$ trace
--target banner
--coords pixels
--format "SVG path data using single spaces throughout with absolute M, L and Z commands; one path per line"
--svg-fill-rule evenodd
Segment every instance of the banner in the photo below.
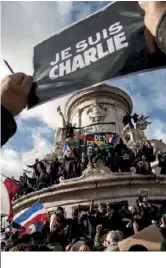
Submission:
M 132 246 L 139 245 L 144 247 L 147 248 L 148 251 L 159 251 L 161 250 L 161 246 L 163 239 L 158 227 L 154 224 L 153 224 L 132 236 L 118 243 L 118 244 L 120 251 L 129 251 Z
M 79 143 L 84 149 L 94 144 L 98 145 L 100 149 L 106 149 L 114 147 L 112 146 L 118 143 L 119 139 L 119 137 L 111 133 L 98 133 L 96 134 L 81 135 L 77 135 L 78 140 L 79 138 Z M 117 137 L 117 141 L 112 139 L 112 144 L 109 140 L 109 136 Z
M 84 135 L 88 134 L 103 133 L 116 133 L 116 126 L 115 122 L 109 122 L 105 123 L 97 123 L 93 124 L 83 127 L 76 129 L 74 129 L 75 134 L 80 133 Z
M 132 73 L 166 65 L 166 62 L 163 54 L 159 52 L 156 54 L 149 56 L 144 33 L 144 19 L 140 8 L 137 2 L 118 2 L 113 3 L 96 13 L 75 24 L 35 46 L 34 51 L 34 81 L 36 85 L 36 94 L 37 98 L 35 103 L 31 103 L 31 106 L 68 94 L 75 91 L 89 87 L 97 83 Z
M 140 195 L 144 197 L 147 197 L 148 195 L 148 189 L 145 189 L 141 188 L 141 190 L 140 188 L 138 192 L 139 194 Z

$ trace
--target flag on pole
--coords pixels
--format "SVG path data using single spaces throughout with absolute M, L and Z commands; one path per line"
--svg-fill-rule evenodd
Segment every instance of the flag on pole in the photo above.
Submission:
M 108 134 L 107 133 L 106 138 L 109 143 L 115 144 L 118 144 L 119 142 L 119 136 L 112 134 Z
M 94 138 L 87 135 L 83 135 L 77 134 L 76 136 L 81 140 L 90 141 L 94 141 Z
M 97 140 L 95 140 L 91 142 L 95 143 L 97 146 L 100 146 L 104 144 L 103 142 Z
M 64 155 L 69 156 L 67 157 L 71 156 L 69 157 L 74 157 L 74 153 L 73 152 L 69 146 L 68 142 L 66 140 L 63 147 L 63 151 Z
M 114 145 L 112 144 L 104 143 L 102 144 L 98 147 L 102 150 L 104 150 L 108 149 L 113 148 Z
M 42 228 L 43 224 L 39 222 L 38 223 L 31 225 L 28 227 L 22 227 L 19 232 L 18 235 L 18 237 L 22 237 L 23 235 L 32 234 L 36 232 L 38 232 L 42 233 Z
M 83 135 L 77 134 L 77 137 L 82 140 L 89 141 L 93 142 L 94 143 L 99 146 L 105 143 L 102 142 L 97 140 L 94 139 L 96 138 L 87 135 Z
M 1 174 L 1 179 L 5 185 L 8 191 L 10 199 L 12 199 L 18 191 L 22 188 L 21 185 L 12 179 L 5 176 Z
M 35 203 L 29 208 L 25 211 L 19 216 L 15 219 L 13 220 L 12 225 L 13 228 L 19 229 L 22 227 L 28 228 L 32 225 L 38 223 L 42 223 L 48 220 L 49 218 L 48 213 L 42 204 L 39 201 Z
M 0 182 L 1 186 L 1 209 L 0 214 L 3 216 L 8 216 L 9 220 L 11 221 L 13 217 L 13 211 L 11 199 L 12 201 L 12 199 L 15 195 L 21 188 L 21 185 L 20 185 L 11 179 L 1 174 L 1 178 Z

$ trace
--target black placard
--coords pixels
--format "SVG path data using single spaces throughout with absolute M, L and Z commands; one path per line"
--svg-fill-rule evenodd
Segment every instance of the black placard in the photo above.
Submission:
M 137 2 L 122 2 L 118 1 L 110 5 L 96 13 L 75 24 L 35 46 L 34 51 L 34 81 L 37 85 L 36 92 L 38 104 L 67 94 L 81 89 L 89 87 L 97 83 L 132 73 L 166 65 L 166 61 L 158 61 L 160 52 L 158 52 L 158 57 L 151 55 L 149 56 L 144 34 L 144 23 L 141 10 Z

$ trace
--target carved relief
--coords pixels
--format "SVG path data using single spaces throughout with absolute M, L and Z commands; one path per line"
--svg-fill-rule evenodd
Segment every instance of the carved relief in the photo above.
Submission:
M 95 165 L 95 168 L 92 168 L 89 166 L 84 170 L 82 175 L 81 178 L 88 178 L 88 177 L 93 175 L 94 176 L 107 175 L 111 175 L 112 173 L 108 167 L 104 166 L 103 162 L 100 160 L 99 159 Z
M 162 153 L 166 151 L 166 144 L 161 140 L 154 139 L 150 140 L 150 141 L 154 149 L 154 154 L 157 155 L 159 154 L 157 153 Z
M 63 129 L 61 128 L 57 128 L 57 130 L 55 132 L 55 143 L 58 144 L 62 144 L 63 143 L 65 139 L 65 134 L 64 136 Z
M 107 113 L 107 108 L 101 104 L 96 101 L 98 100 L 95 100 L 92 105 L 92 106 L 89 107 L 87 113 L 92 123 L 97 123 L 103 121 L 104 121 L 105 117 Z
M 99 124 L 86 127 L 84 127 L 81 131 L 82 134 L 91 133 L 105 133 L 107 132 L 114 133 L 116 132 L 116 128 L 115 123 L 104 124 L 100 124 L 99 122 Z
M 144 133 L 141 129 L 135 129 L 131 128 L 130 124 L 128 124 L 123 128 L 121 138 L 122 136 L 123 141 L 127 144 L 129 148 L 134 149 L 138 148 L 137 149 L 141 148 L 142 145 L 145 140 L 147 140 L 147 139 Z

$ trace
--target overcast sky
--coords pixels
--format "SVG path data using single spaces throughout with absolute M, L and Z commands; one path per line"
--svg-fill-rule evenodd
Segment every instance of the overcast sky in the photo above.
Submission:
M 32 64 L 33 50 L 34 45 L 49 37 L 66 26 L 89 15 L 95 11 L 108 4 L 108 2 L 102 2 L 97 2 L 1 2 L 1 20 L 2 38 L 1 42 L 2 58 L 6 58 L 15 72 L 20 71 L 24 72 L 28 74 L 33 74 Z M 61 126 L 61 122 L 56 110 L 59 104 L 63 107 L 69 96 L 39 106 L 27 112 L 25 111 L 16 119 L 18 127 L 18 131 L 2 149 L 2 171 L 5 175 L 10 176 L 14 175 L 17 179 L 20 174 L 23 164 L 32 162 L 34 158 L 43 156 L 48 153 L 54 141 L 54 132 L 57 127 Z M 113 82 L 109 81 L 109 84 L 119 87 L 129 93 L 133 100 L 134 106 L 134 112 L 140 113 L 144 113 L 151 116 L 152 123 L 147 130 L 147 134 L 149 138 L 156 138 L 166 140 L 166 125 L 165 121 L 166 115 L 166 79 L 165 70 L 162 70 L 148 73 L 130 76 L 122 79 L 118 79 Z M 0 67 L 1 71 L 0 78 L 9 73 L 1 59 Z

